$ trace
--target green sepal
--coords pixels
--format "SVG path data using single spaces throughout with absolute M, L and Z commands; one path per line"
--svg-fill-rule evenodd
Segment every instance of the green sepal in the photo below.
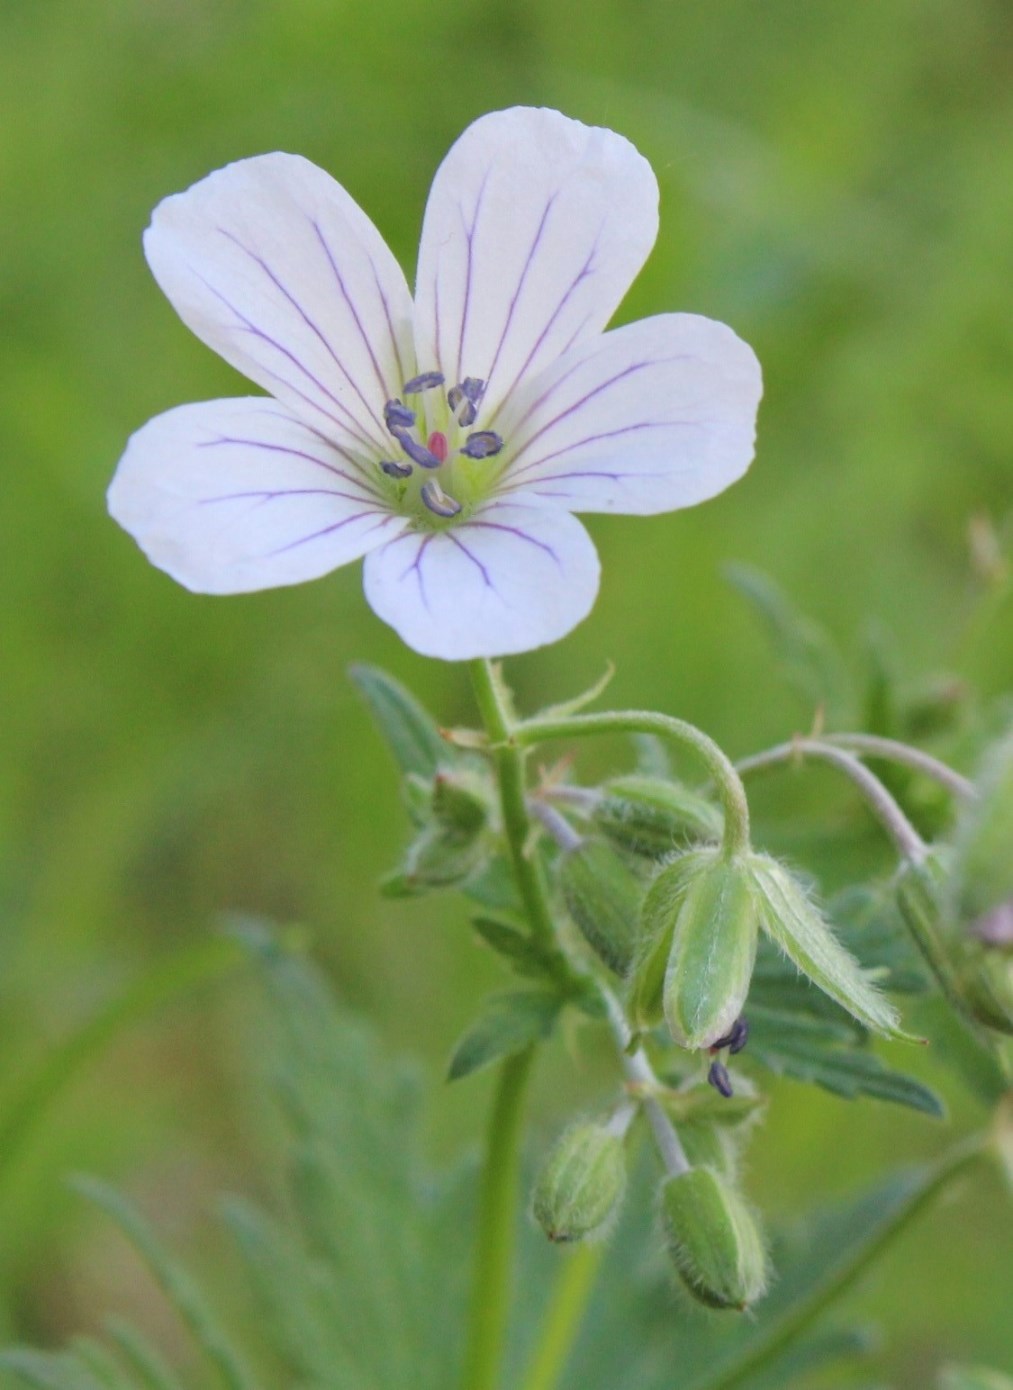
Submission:
M 486 1002 L 484 1011 L 466 1031 L 455 1047 L 448 1066 L 447 1078 L 451 1081 L 458 1080 L 504 1057 L 513 1055 L 550 1036 L 561 1006 L 561 996 L 547 991 L 526 990 L 492 996 Z
M 684 847 L 687 841 L 716 841 L 722 833 L 723 819 L 720 810 L 700 794 L 670 779 L 634 774 L 610 780 L 603 786 L 601 799 L 595 805 L 593 817 L 598 829 L 621 849 L 650 858 L 662 858 Z
M 748 991 L 757 943 L 757 919 L 747 864 L 739 858 L 727 858 L 716 850 L 696 850 L 684 854 L 661 870 L 652 884 L 643 907 L 644 935 L 651 945 L 638 968 L 633 1000 L 635 1021 L 647 1026 L 656 1005 L 657 978 L 662 944 L 669 939 L 662 990 L 663 1013 L 674 1041 L 691 1050 L 706 1047 L 728 1032 L 740 1014 Z
M 958 828 L 953 862 L 952 898 L 957 919 L 970 925 L 985 941 L 990 939 L 989 918 L 1007 914 L 1012 923 L 999 935 L 1012 946 L 1013 920 L 1013 729 L 1005 737 L 988 749 L 977 785 L 978 795 L 965 808 Z
M 661 1208 L 669 1254 L 683 1282 L 696 1299 L 713 1308 L 743 1310 L 763 1296 L 767 1282 L 767 1260 L 759 1222 L 729 1178 L 708 1167 L 700 1167 L 666 1179 L 661 1190 Z
M 479 835 L 489 821 L 491 806 L 491 789 L 479 775 L 466 770 L 441 770 L 434 777 L 432 787 L 432 814 L 435 821 L 449 834 L 462 843 L 469 842 Z
M 608 844 L 600 840 L 586 839 L 562 855 L 558 869 L 558 881 L 568 912 L 584 938 L 604 964 L 620 976 L 627 976 L 633 962 L 640 930 L 640 911 L 644 893 L 641 881 Z
M 569 1128 L 553 1147 L 537 1178 L 532 1199 L 532 1214 L 549 1239 L 556 1243 L 571 1243 L 602 1234 L 612 1223 L 621 1205 L 626 1183 L 625 1145 L 622 1134 L 604 1122 L 582 1121 Z
M 896 1011 L 849 952 L 839 941 L 801 884 L 787 868 L 769 856 L 755 853 L 749 857 L 761 926 L 774 943 L 814 984 L 868 1029 L 887 1037 L 917 1041 L 901 1029 Z
M 379 668 L 364 664 L 355 664 L 349 668 L 349 675 L 363 696 L 378 728 L 404 774 L 414 773 L 431 780 L 440 767 L 452 765 L 460 756 L 443 738 L 436 723 L 415 698 L 402 684 Z

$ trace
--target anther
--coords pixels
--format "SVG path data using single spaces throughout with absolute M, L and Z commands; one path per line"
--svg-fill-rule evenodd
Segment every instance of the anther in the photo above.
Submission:
M 447 398 L 450 408 L 456 415 L 460 424 L 466 428 L 474 423 L 487 385 L 482 379 L 469 377 L 449 390 Z
M 436 370 L 417 375 L 404 384 L 403 391 L 404 395 L 416 394 L 443 385 L 445 380 L 444 375 Z
M 742 1051 L 748 1041 L 749 1027 L 747 1020 L 743 1017 L 739 1017 L 727 1034 L 715 1040 L 710 1047 L 710 1052 L 714 1053 L 726 1047 L 733 1056 Z
M 503 438 L 493 431 L 480 431 L 471 434 L 460 450 L 462 454 L 475 459 L 483 459 L 499 453 L 503 447 Z
M 416 417 L 413 411 L 396 398 L 387 401 L 384 406 L 384 420 L 388 429 L 396 433 L 397 428 L 405 428 L 414 425 Z
M 461 511 L 461 504 L 443 492 L 438 483 L 435 479 L 431 479 L 422 485 L 420 493 L 423 502 L 434 514 L 443 518 L 452 518 Z
M 413 470 L 411 464 L 405 464 L 395 461 L 381 461 L 379 465 L 381 470 L 388 476 L 400 479 L 410 476 Z
M 709 1068 L 707 1080 L 723 1097 L 730 1098 L 733 1094 L 733 1089 L 727 1068 L 718 1060 L 714 1060 Z
M 419 443 L 404 429 L 397 427 L 392 427 L 391 432 L 398 441 L 410 459 L 421 467 L 432 469 L 440 466 L 441 460 L 427 448 Z

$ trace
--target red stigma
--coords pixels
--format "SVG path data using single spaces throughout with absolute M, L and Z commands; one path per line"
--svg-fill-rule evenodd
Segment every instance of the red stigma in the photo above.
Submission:
M 448 452 L 448 442 L 445 434 L 439 431 L 435 431 L 429 436 L 428 443 L 428 449 L 441 463 L 446 460 Z

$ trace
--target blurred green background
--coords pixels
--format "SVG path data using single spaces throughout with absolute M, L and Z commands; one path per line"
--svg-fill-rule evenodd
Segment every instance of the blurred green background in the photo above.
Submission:
M 738 756 L 785 736 L 810 716 L 781 684 L 755 626 L 721 574 L 732 558 L 767 569 L 862 663 L 869 635 L 901 683 L 950 672 L 995 697 L 1013 673 L 1013 612 L 987 537 L 1009 538 L 1012 427 L 1013 15 L 1004 0 L 775 0 L 676 5 L 664 0 L 376 0 L 4 0 L 0 15 L 2 574 L 0 1101 L 47 1051 L 150 964 L 205 938 L 224 909 L 307 923 L 340 996 L 371 1016 L 391 1043 L 422 1054 L 434 1075 L 496 970 L 469 939 L 463 906 L 378 902 L 373 883 L 399 851 L 404 827 L 390 764 L 344 674 L 350 660 L 375 661 L 404 678 L 448 724 L 472 717 L 465 673 L 411 654 L 364 606 L 357 566 L 305 587 L 230 600 L 192 597 L 152 569 L 104 513 L 103 492 L 128 433 L 173 404 L 245 391 L 240 379 L 181 327 L 144 267 L 139 238 L 153 204 L 227 161 L 276 148 L 303 153 L 334 173 L 366 208 L 410 271 L 429 179 L 451 140 L 480 112 L 515 103 L 545 104 L 627 134 L 655 166 L 662 188 L 661 238 L 620 317 L 683 308 L 726 320 L 757 349 L 767 377 L 757 462 L 742 485 L 697 511 L 652 519 L 592 518 L 606 576 L 595 613 L 561 645 L 510 664 L 523 707 L 565 696 L 616 662 L 612 703 L 654 706 L 698 721 Z M 138 1283 L 117 1238 L 64 1187 L 68 1170 L 99 1171 L 137 1195 L 177 1247 L 228 1285 L 228 1267 L 213 1231 L 212 1192 L 270 1187 L 271 1128 L 250 1075 L 257 1037 L 252 991 L 233 980 L 128 1030 L 61 1102 L 7 1179 L 0 1215 L 0 1337 L 54 1342 L 117 1305 L 166 1338 L 158 1299 Z M 1008 1365 L 1013 1357 L 999 1187 L 985 1183 L 957 1206 L 935 1211 L 851 1301 L 889 1328 L 892 1383 L 913 1390 L 949 1355 Z M 859 1108 L 784 1082 L 753 1156 L 752 1189 L 773 1214 L 791 1214 L 803 1193 L 843 1193 L 896 1158 L 938 1152 L 945 1127 L 871 1104 Z M 476 1135 L 484 1078 L 445 1093 L 432 1123 L 434 1149 L 453 1153 Z M 560 1048 L 542 1073 L 536 1113 L 551 1128 L 568 1106 L 575 1065 Z M 839 814 L 845 796 L 817 778 L 815 814 Z

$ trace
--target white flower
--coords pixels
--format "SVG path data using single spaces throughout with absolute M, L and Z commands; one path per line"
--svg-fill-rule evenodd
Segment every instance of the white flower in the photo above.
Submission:
M 728 328 L 699 316 L 669 313 L 603 332 L 656 239 L 658 190 L 651 168 L 624 138 L 547 110 L 520 108 L 485 115 L 463 132 L 436 174 L 424 218 L 414 302 L 398 263 L 366 215 L 329 175 L 298 156 L 276 153 L 234 163 L 159 205 L 144 239 L 150 269 L 183 320 L 202 340 L 271 395 L 183 405 L 155 418 L 132 437 L 109 490 L 109 509 L 156 565 L 193 591 L 232 594 L 312 579 L 363 555 L 366 599 L 413 649 L 450 660 L 523 651 L 560 638 L 586 616 L 596 596 L 600 568 L 592 541 L 571 512 L 661 513 L 708 499 L 740 477 L 750 463 L 761 383 L 755 355 Z

